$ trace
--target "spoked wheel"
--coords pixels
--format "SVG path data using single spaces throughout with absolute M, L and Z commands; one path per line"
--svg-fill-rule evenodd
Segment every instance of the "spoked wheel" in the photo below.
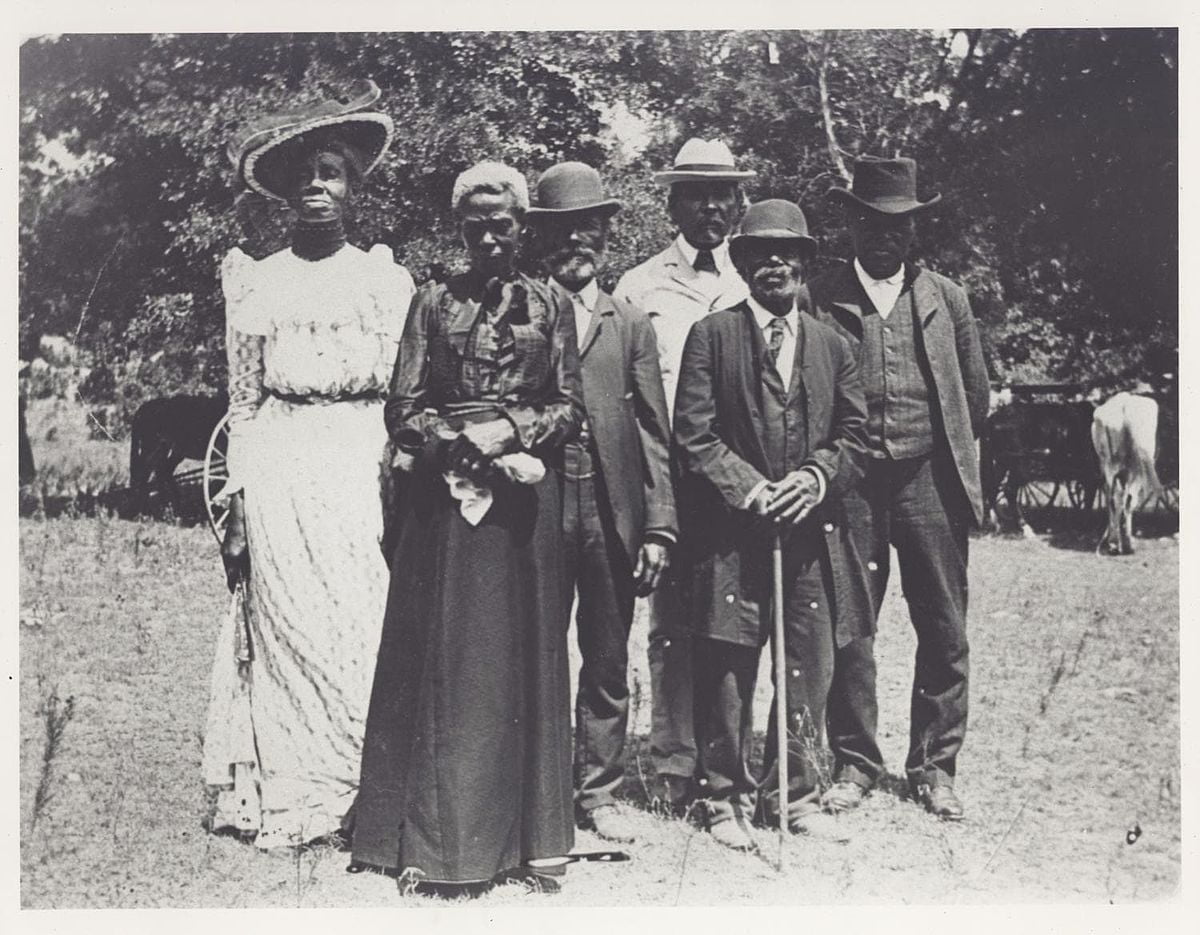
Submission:
M 1094 507 L 1097 493 L 1096 488 L 1078 479 L 1073 479 L 1065 482 L 1065 489 L 1070 506 L 1077 510 Z
M 1179 513 L 1179 484 L 1163 485 L 1159 499 L 1162 506 L 1169 511 Z
M 227 502 L 218 502 L 218 498 L 223 490 L 228 479 L 227 451 L 229 434 L 229 416 L 227 413 L 214 428 L 206 449 L 202 475 L 204 500 L 210 527 L 219 543 L 223 542 L 229 509 Z
M 1060 485 L 1058 481 L 1030 481 L 1022 486 L 1018 492 L 1018 501 L 1022 510 L 1044 509 L 1053 505 L 1058 495 Z

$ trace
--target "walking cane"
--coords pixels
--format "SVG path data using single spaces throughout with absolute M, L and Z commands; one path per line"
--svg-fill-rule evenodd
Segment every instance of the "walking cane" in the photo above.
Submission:
M 786 665 L 784 635 L 782 544 L 780 530 L 774 529 L 772 536 L 773 602 L 776 727 L 778 786 L 779 793 L 778 866 L 781 873 L 785 870 L 784 844 L 787 832 L 788 799 L 788 759 L 787 736 L 788 732 L 786 696 Z

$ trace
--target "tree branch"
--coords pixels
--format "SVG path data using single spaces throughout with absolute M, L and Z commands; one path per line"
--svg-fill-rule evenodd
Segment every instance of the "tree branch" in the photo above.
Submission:
M 849 184 L 853 180 L 844 161 L 835 133 L 827 80 L 829 43 L 827 39 L 823 44 L 817 70 L 818 88 L 821 106 L 822 118 L 829 154 L 842 179 Z

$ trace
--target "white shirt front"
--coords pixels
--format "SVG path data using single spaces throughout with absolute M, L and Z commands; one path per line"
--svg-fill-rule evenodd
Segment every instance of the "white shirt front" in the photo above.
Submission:
M 853 262 L 854 270 L 868 297 L 881 317 L 886 320 L 890 314 L 903 289 L 905 272 L 904 263 L 892 276 L 882 280 L 877 280 L 869 276 L 856 257 Z
M 782 317 L 784 324 L 783 342 L 775 366 L 786 392 L 790 387 L 795 358 L 797 336 L 799 325 L 799 311 L 794 304 L 792 310 Z M 764 307 L 751 296 L 747 300 L 762 334 L 766 346 L 770 346 L 770 326 L 772 321 L 778 317 Z
M 695 271 L 700 275 L 710 277 L 715 281 L 721 276 L 734 270 L 729 254 L 728 239 L 724 239 L 717 247 L 711 249 L 717 271 Z M 679 234 L 676 239 L 676 244 L 690 266 L 694 269 L 699 250 L 687 241 L 683 234 Z
M 582 349 L 587 332 L 591 322 L 591 316 L 595 309 L 599 296 L 599 287 L 593 278 L 578 291 L 566 290 L 571 298 L 577 335 L 578 347 Z

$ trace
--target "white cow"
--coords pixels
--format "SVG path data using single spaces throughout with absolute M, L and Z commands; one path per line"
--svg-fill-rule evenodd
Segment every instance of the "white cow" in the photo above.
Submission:
M 1152 398 L 1123 392 L 1115 395 L 1095 410 L 1092 425 L 1092 436 L 1101 471 L 1108 502 L 1108 523 L 1099 548 L 1106 547 L 1111 554 L 1129 554 L 1133 553 L 1132 536 L 1132 514 L 1149 496 L 1158 494 L 1160 485 L 1155 469 L 1156 437 L 1158 417 L 1158 405 Z

